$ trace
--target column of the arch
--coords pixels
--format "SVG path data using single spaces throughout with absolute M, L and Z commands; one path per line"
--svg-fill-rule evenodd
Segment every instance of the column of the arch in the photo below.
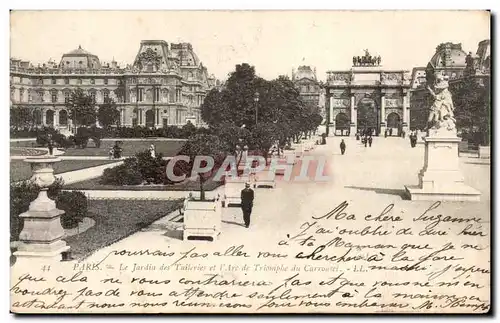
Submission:
M 350 96 L 350 118 L 351 116 L 350 123 L 350 136 L 355 136 L 357 129 L 357 111 L 355 105 L 355 98 L 354 93 L 351 93 Z
M 380 130 L 380 135 L 384 135 L 386 130 L 386 126 L 385 107 L 385 94 L 383 91 L 381 94 L 381 98 L 380 117 L 380 122 L 379 126 Z
M 329 136 L 335 136 L 335 130 L 336 132 L 335 124 L 335 120 L 333 114 L 333 96 L 330 96 L 328 101 L 329 105 L 329 118 L 328 122 L 329 132 Z
M 402 125 L 403 127 L 403 131 L 408 132 L 408 131 L 410 128 L 409 101 L 408 92 L 406 91 L 403 95 L 403 121 Z

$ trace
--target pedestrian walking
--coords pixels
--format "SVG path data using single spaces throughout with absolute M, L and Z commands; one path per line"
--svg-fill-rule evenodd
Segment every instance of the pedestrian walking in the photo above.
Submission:
M 365 136 L 364 141 L 364 146 L 367 147 L 368 141 L 368 137 Z
M 241 207 L 243 214 L 243 218 L 246 229 L 250 226 L 250 219 L 253 206 L 254 195 L 254 191 L 250 188 L 250 184 L 251 183 L 247 182 L 245 183 L 245 187 L 241 192 Z
M 373 146 L 372 145 L 372 142 L 373 140 L 371 136 L 368 138 L 369 147 Z
M 346 149 L 346 145 L 343 139 L 342 138 L 340 145 L 341 154 L 344 155 Z

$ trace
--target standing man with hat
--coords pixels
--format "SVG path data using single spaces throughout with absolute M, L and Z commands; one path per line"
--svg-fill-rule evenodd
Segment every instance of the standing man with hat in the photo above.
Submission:
M 250 184 L 251 183 L 247 182 L 245 183 L 245 187 L 241 192 L 241 208 L 243 212 L 243 217 L 246 229 L 247 228 L 248 228 L 250 224 L 250 218 L 253 206 L 254 195 L 254 191 L 250 188 Z

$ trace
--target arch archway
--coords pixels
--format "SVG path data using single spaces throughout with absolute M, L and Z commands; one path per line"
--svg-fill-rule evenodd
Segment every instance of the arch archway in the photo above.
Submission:
M 392 136 L 396 136 L 400 134 L 399 133 L 401 129 L 401 119 L 398 113 L 392 112 L 387 117 L 387 130 L 389 131 L 388 135 Z
M 146 127 L 151 128 L 153 128 L 154 127 L 155 115 L 153 110 L 147 110 L 145 114 L 146 120 Z
M 336 131 L 340 131 L 341 134 L 347 134 L 350 128 L 350 119 L 346 114 L 341 112 L 342 113 L 338 113 L 335 118 L 335 127 Z
M 49 126 L 53 126 L 54 124 L 54 111 L 52 110 L 47 110 L 46 113 L 46 125 Z
M 59 125 L 63 126 L 67 126 L 68 124 L 68 114 L 66 110 L 61 110 L 59 113 Z
M 377 135 L 379 131 L 378 125 L 379 125 L 378 107 L 376 102 L 371 98 L 364 98 L 359 101 L 357 108 L 357 128 L 360 133 L 373 134 Z

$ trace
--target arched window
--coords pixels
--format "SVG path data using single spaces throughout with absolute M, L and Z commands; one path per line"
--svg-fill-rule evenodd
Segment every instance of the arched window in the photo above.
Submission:
M 69 78 L 66 77 L 64 80 L 65 84 L 68 85 L 70 83 Z
M 59 124 L 63 126 L 66 126 L 68 123 L 68 114 L 66 110 L 61 110 L 59 113 Z
M 33 115 L 35 122 L 36 125 L 41 125 L 42 123 L 42 114 L 40 110 L 36 109 L 35 111 L 34 109 Z

